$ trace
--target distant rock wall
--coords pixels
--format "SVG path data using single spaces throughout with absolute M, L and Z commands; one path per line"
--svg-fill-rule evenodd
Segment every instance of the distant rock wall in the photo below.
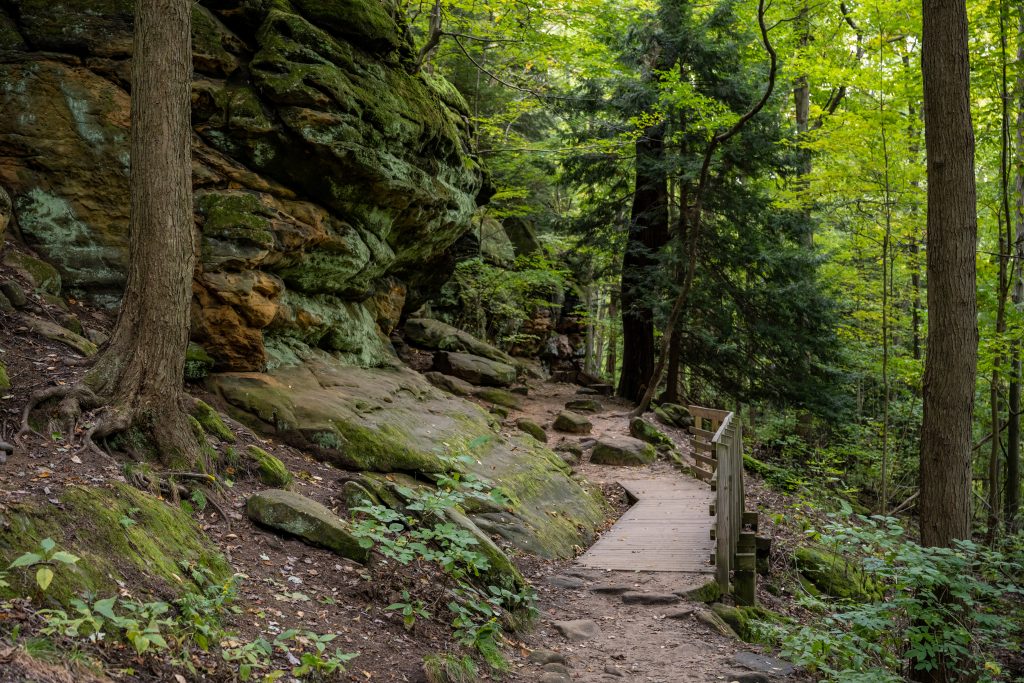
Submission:
M 469 151 L 469 112 L 459 93 L 443 79 L 411 70 L 412 43 L 390 0 L 203 0 L 194 10 L 193 169 L 199 260 L 194 281 L 193 338 L 207 349 L 221 370 L 248 371 L 274 367 L 311 348 L 330 352 L 353 365 L 380 365 L 388 356 L 387 334 L 396 323 L 411 281 L 418 287 L 439 277 L 445 251 L 469 229 L 473 212 L 487 197 L 482 170 Z M 132 11 L 131 0 L 15 0 L 0 6 L 0 188 L 11 196 L 14 233 L 59 269 L 68 292 L 113 305 L 120 295 L 127 261 L 129 81 Z

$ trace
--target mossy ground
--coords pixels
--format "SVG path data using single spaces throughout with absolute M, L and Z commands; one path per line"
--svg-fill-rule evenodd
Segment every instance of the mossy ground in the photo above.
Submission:
M 479 680 L 476 665 L 470 657 L 460 657 L 450 654 L 438 654 L 430 654 L 424 657 L 423 666 L 424 673 L 427 683 L 475 683 Z
M 48 599 L 64 604 L 72 597 L 86 592 L 98 596 L 114 595 L 125 585 L 131 585 L 133 592 L 163 596 L 180 594 L 190 588 L 190 580 L 181 563 L 199 565 L 211 571 L 216 578 L 223 579 L 230 575 L 232 568 L 205 537 L 192 518 L 181 509 L 125 484 L 115 484 L 109 487 L 71 486 L 60 496 L 59 504 L 45 503 L 15 505 L 0 513 L 0 524 L 6 531 L 0 535 L 0 556 L 5 564 L 24 553 L 36 550 L 43 539 L 50 538 L 61 548 L 82 558 L 72 567 L 59 567 L 52 585 L 46 595 Z M 15 594 L 32 593 L 31 575 L 12 572 L 9 578 Z

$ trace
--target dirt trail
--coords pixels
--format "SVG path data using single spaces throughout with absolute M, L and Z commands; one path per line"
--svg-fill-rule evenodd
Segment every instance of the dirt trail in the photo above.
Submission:
M 707 575 L 681 573 L 605 571 L 579 568 L 571 561 L 534 564 L 529 577 L 538 590 L 540 615 L 536 629 L 525 638 L 521 658 L 514 662 L 511 680 L 536 683 L 640 681 L 647 683 L 676 683 L 684 681 L 764 681 L 781 679 L 757 674 L 737 661 L 758 652 L 756 648 L 722 635 L 697 617 L 707 606 L 676 595 L 705 584 Z M 592 434 L 583 436 L 563 435 L 551 429 L 551 424 L 568 399 L 580 398 L 574 385 L 547 383 L 533 387 L 521 410 L 512 412 L 505 425 L 514 430 L 516 418 L 526 417 L 543 426 L 548 432 L 550 446 L 556 448 L 565 441 L 587 443 L 603 436 L 627 436 L 630 405 L 620 399 L 597 396 L 585 396 L 599 400 L 605 409 L 588 417 L 593 424 Z M 686 476 L 663 459 L 643 468 L 612 467 L 590 464 L 587 451 L 575 471 L 606 487 L 620 477 L 635 479 L 647 476 Z M 682 431 L 660 426 L 687 454 L 688 448 Z M 590 632 L 567 636 L 555 625 L 559 622 L 588 622 L 567 626 Z M 635 604 L 633 600 L 659 602 L 666 604 Z

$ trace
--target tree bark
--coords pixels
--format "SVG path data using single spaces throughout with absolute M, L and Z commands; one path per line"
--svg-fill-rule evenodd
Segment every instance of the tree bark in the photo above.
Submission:
M 921 450 L 921 532 L 924 545 L 948 546 L 954 539 L 970 538 L 971 464 L 971 422 L 973 407 L 978 337 L 976 321 L 975 254 L 977 232 L 973 134 L 969 97 L 969 65 L 965 0 L 924 0 L 923 47 L 922 67 L 924 79 L 928 197 L 927 301 L 929 318 L 924 388 L 924 414 Z
M 1021 360 L 1021 343 L 1015 340 L 1011 346 L 1011 366 L 1008 413 L 1005 512 L 1006 523 L 1012 532 L 1021 527 L 1019 516 L 1021 493 L 1020 466 Z M 1018 311 L 1024 308 L 1024 167 L 1019 157 L 1024 149 L 1024 77 L 1019 77 L 1016 82 L 1018 95 L 1015 134 L 1017 157 L 1016 163 L 1014 220 L 1015 224 L 1015 235 L 1014 246 L 1016 274 L 1014 278 L 1012 300 Z M 1024 64 L 1024 42 L 1018 47 L 1016 60 L 1019 70 Z M 1019 32 L 1024 32 L 1024 8 L 1020 8 L 1018 19 Z
M 609 295 L 608 312 L 609 327 L 608 338 L 608 350 L 605 370 L 610 382 L 614 382 L 616 373 L 618 368 L 618 330 L 616 325 L 616 321 L 618 317 L 618 302 L 619 292 L 613 287 Z
M 137 3 L 132 64 L 130 213 L 129 264 L 123 302 L 109 344 L 83 381 L 107 406 L 93 429 L 96 438 L 137 426 L 147 432 L 166 466 L 192 466 L 198 454 L 198 445 L 187 417 L 188 398 L 183 389 L 183 372 L 189 333 L 189 316 L 195 253 L 192 202 L 190 100 L 192 68 L 191 54 L 191 3 L 187 0 L 147 0 Z
M 621 297 L 623 354 L 621 375 L 616 394 L 635 402 L 640 400 L 653 373 L 655 361 L 654 324 L 651 300 L 652 275 L 657 263 L 657 251 L 667 243 L 669 238 L 668 217 L 667 174 L 664 163 L 663 125 L 649 127 L 636 144 L 636 180 L 629 233 L 623 261 Z

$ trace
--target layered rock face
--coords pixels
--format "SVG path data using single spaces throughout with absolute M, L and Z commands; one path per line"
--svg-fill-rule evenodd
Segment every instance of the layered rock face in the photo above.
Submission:
M 445 81 L 411 69 L 412 45 L 394 7 L 379 0 L 204 0 L 194 9 L 193 161 L 199 261 L 194 282 L 193 335 L 225 370 L 249 371 L 282 364 L 308 348 L 324 349 L 355 365 L 382 365 L 388 354 L 386 335 L 396 323 L 406 295 L 404 280 L 438 257 L 468 229 L 483 185 L 481 169 L 468 151 L 468 112 L 460 95 Z M 23 240 L 60 270 L 66 290 L 114 305 L 119 297 L 127 257 L 129 73 L 133 3 L 129 0 L 17 0 L 0 8 L 0 151 L 0 186 L 12 197 L 13 224 Z

